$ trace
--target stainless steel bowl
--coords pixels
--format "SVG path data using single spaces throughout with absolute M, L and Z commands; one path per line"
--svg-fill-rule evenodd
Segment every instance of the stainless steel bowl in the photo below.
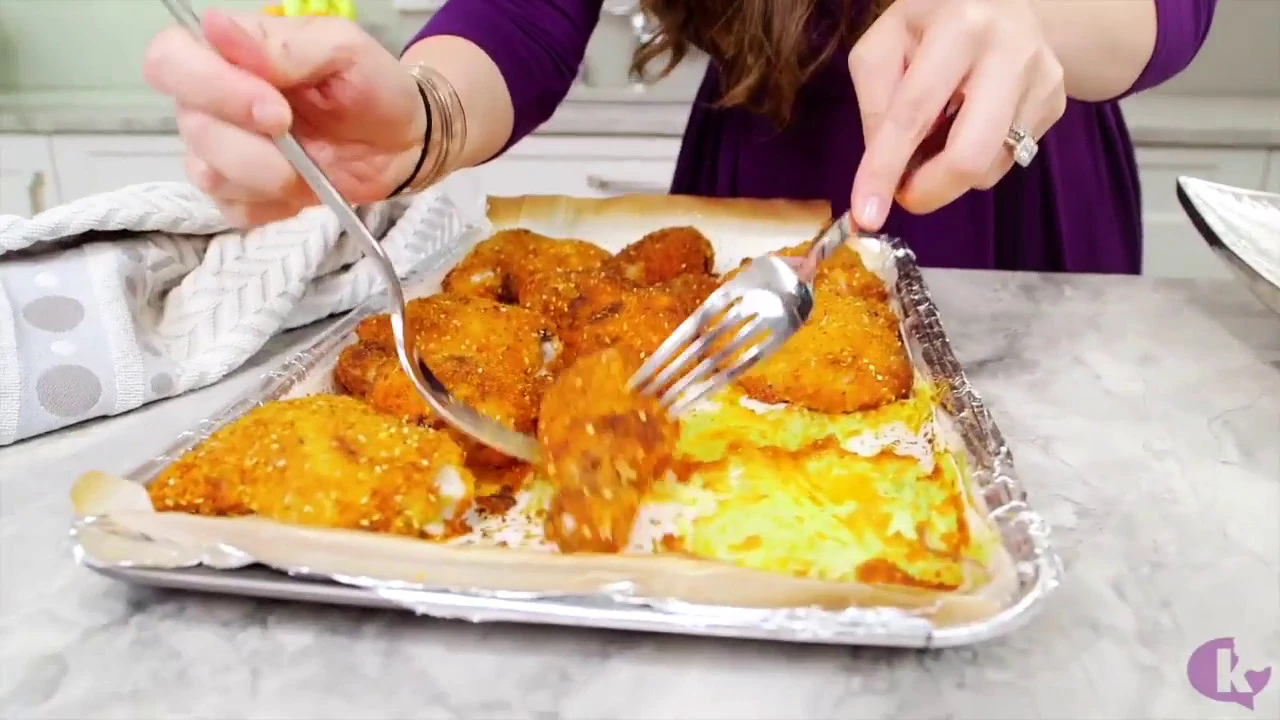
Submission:
M 1244 189 L 1184 176 L 1177 179 L 1177 198 L 1198 231 L 1219 257 L 1240 276 L 1251 292 L 1276 313 L 1280 313 L 1280 194 Z

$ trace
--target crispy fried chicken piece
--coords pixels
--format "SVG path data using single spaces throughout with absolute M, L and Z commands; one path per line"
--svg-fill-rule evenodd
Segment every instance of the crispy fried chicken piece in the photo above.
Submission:
M 558 366 L 565 367 L 575 360 L 608 347 L 619 347 L 642 358 L 648 357 L 718 286 L 718 280 L 712 276 L 689 273 L 653 287 L 614 287 L 612 296 L 605 292 L 581 297 L 569 324 L 561 330 L 563 348 Z
M 749 396 L 758 401 L 774 404 L 788 403 L 824 413 L 841 414 L 877 407 L 904 398 L 911 390 L 913 379 L 912 368 L 898 330 L 898 320 L 885 301 L 845 294 L 829 286 L 817 290 L 813 313 L 802 328 L 773 355 L 748 371 L 738 381 Z
M 521 306 L 543 315 L 558 329 L 571 323 L 570 316 L 583 314 L 574 308 L 588 298 L 587 305 L 598 306 L 633 286 L 655 286 L 686 274 L 708 275 L 715 257 L 710 242 L 696 228 L 680 227 L 656 231 L 631 244 L 616 256 L 589 242 L 572 239 L 557 240 L 526 230 L 504 230 L 477 245 L 444 279 L 446 293 L 480 297 Z M 605 293 L 598 303 L 590 300 L 593 291 Z
M 879 300 L 885 300 L 888 295 L 888 289 L 883 281 L 865 265 L 859 253 L 847 244 L 839 248 L 820 265 L 815 280 L 815 287 L 833 290 L 849 295 Z M 811 246 L 812 240 L 782 249 L 774 254 L 784 257 L 802 257 Z M 723 282 L 732 279 L 751 259 L 743 261 L 737 268 L 724 275 Z
M 819 265 L 814 287 L 824 287 L 849 295 L 878 300 L 887 298 L 888 290 L 884 282 L 865 265 L 860 254 L 853 248 L 847 244 L 840 247 Z M 778 254 L 791 257 L 801 257 L 807 252 L 812 242 L 807 242 L 800 245 L 784 249 Z
M 508 272 L 515 303 L 542 315 L 558 327 L 572 302 L 579 293 L 578 285 L 586 277 L 598 271 L 604 262 L 610 258 L 609 252 L 589 242 L 574 239 L 548 240 L 537 245 L 517 263 L 511 265 Z
M 627 295 L 639 289 L 640 285 L 617 274 L 601 272 L 585 273 L 577 281 L 578 294 L 571 302 L 558 327 L 561 333 L 576 327 L 580 327 L 591 321 L 617 309 Z
M 590 272 L 575 278 L 577 293 L 558 325 L 562 329 L 580 328 L 590 322 L 618 312 L 628 302 L 627 296 L 645 288 L 658 288 L 650 294 L 666 293 L 680 304 L 692 299 L 687 315 L 718 286 L 718 279 L 709 274 L 713 258 L 710 242 L 693 228 L 672 228 L 651 233 L 611 258 L 597 272 Z
M 604 263 L 604 271 L 618 275 L 643 286 L 657 285 L 689 273 L 707 275 L 711 273 L 714 265 L 714 250 L 709 240 L 694 227 L 670 227 L 651 232 L 622 250 Z
M 340 353 L 334 369 L 334 375 L 337 386 L 352 396 L 367 397 L 381 376 L 398 368 L 400 363 L 393 350 L 363 341 L 359 341 L 344 348 Z
M 474 493 L 474 478 L 463 465 L 463 450 L 444 433 L 402 423 L 377 412 L 353 398 L 328 394 L 266 404 L 223 428 L 172 464 L 148 488 L 156 509 L 214 516 L 258 515 L 283 522 L 310 526 L 365 530 L 438 539 L 460 531 Z
M 611 257 L 609 252 L 589 242 L 571 239 L 557 240 L 523 229 L 501 231 L 476 246 L 444 279 L 443 288 L 449 294 L 480 297 L 506 303 L 518 304 L 542 315 L 557 324 L 568 310 L 569 304 L 578 294 L 578 283 L 596 271 Z
M 694 312 L 720 284 L 720 279 L 716 276 L 691 273 L 679 276 L 660 285 L 659 290 L 667 293 L 684 308 L 686 316 Z
M 550 375 L 521 378 L 485 372 L 483 365 L 470 356 L 442 356 L 427 361 L 430 368 L 455 397 L 484 415 L 521 432 L 532 433 L 536 425 L 538 404 L 543 389 L 550 380 Z M 393 370 L 380 376 L 367 397 L 369 405 L 379 411 L 407 421 L 445 430 L 466 450 L 469 467 L 506 467 L 518 461 L 480 443 L 447 425 L 434 415 L 407 375 L 397 365 Z
M 509 283 L 508 268 L 528 254 L 533 246 L 549 239 L 544 236 L 522 229 L 511 229 L 497 232 L 471 249 L 444 277 L 442 285 L 444 291 L 456 295 L 478 297 L 511 303 L 514 299 Z
M 407 326 L 424 358 L 454 356 L 475 358 L 485 369 L 521 377 L 540 372 L 547 364 L 545 342 L 553 337 L 554 329 L 544 317 L 531 311 L 482 298 L 440 294 L 412 300 L 406 306 Z M 364 319 L 355 330 L 360 340 L 395 354 L 395 348 L 389 317 L 384 313 Z
M 630 393 L 625 385 L 640 361 L 615 347 L 578 360 L 556 379 L 543 399 L 538 436 L 545 458 L 545 472 L 556 488 L 545 522 L 545 534 L 563 552 L 618 552 L 626 547 L 641 504 L 649 488 L 670 467 L 680 428 L 653 400 Z
M 405 309 L 420 355 L 435 374 L 455 396 L 483 413 L 521 432 L 532 432 L 535 426 L 538 404 L 547 382 L 548 353 L 555 348 L 549 323 L 537 313 L 478 297 L 438 295 L 411 301 Z M 408 421 L 437 426 L 441 425 L 395 359 L 388 316 L 380 315 L 365 319 L 356 329 L 361 342 L 342 351 L 334 376 L 344 388 L 368 401 L 373 408 Z M 503 466 L 515 461 L 458 434 L 457 438 L 468 451 L 468 463 Z

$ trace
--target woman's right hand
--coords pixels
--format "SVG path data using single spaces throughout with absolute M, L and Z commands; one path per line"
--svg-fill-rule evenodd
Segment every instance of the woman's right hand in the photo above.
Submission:
M 416 82 L 398 60 L 353 22 L 333 17 L 230 16 L 209 10 L 202 25 L 211 49 L 181 28 L 169 28 L 153 39 L 144 65 L 148 84 L 176 101 L 178 130 L 187 148 L 186 169 L 191 182 L 213 197 L 230 221 L 246 227 L 289 217 L 318 200 L 270 139 L 290 130 L 349 202 L 362 203 L 383 199 L 409 177 L 423 148 L 426 118 Z

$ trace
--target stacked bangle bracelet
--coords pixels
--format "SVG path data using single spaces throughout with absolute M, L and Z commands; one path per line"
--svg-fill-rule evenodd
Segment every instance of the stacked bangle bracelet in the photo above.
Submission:
M 410 73 L 417 83 L 426 114 L 425 133 L 421 153 L 412 173 L 391 195 L 419 192 L 440 180 L 452 167 L 454 162 L 466 144 L 466 122 L 464 110 L 457 92 L 445 77 L 426 65 L 420 63 L 410 68 Z

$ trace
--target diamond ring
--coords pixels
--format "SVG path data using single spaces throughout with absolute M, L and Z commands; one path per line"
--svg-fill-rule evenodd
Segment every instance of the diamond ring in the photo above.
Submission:
M 1005 145 L 1010 148 L 1015 164 L 1025 168 L 1032 162 L 1038 152 L 1038 144 L 1025 129 L 1017 125 L 1012 125 L 1005 139 Z

